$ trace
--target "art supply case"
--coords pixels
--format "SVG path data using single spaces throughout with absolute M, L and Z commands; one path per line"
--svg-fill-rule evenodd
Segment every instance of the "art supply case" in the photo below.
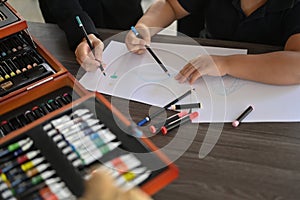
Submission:
M 141 163 L 138 168 L 145 168 L 149 173 L 146 178 L 137 184 L 142 190 L 151 195 L 155 193 L 175 179 L 178 175 L 178 170 L 163 153 L 161 153 L 149 139 L 143 137 L 141 131 L 110 104 L 108 100 L 100 94 L 95 94 L 87 91 L 80 84 L 37 40 L 31 38 L 26 30 L 27 24 L 13 8 L 8 3 L 4 2 L 0 4 L 0 12 L 5 13 L 6 19 L 0 22 L 0 43 L 6 51 L 1 51 L 0 64 L 7 68 L 0 74 L 3 78 L 0 83 L 0 132 L 2 136 L 0 140 L 0 165 L 1 169 L 0 190 L 0 199 L 32 199 L 33 195 L 41 195 L 41 190 L 48 185 L 40 179 L 41 183 L 25 190 L 25 185 L 17 189 L 11 186 L 8 179 L 13 177 L 3 172 L 3 166 L 32 151 L 39 151 L 39 156 L 44 158 L 43 163 L 49 164 L 48 170 L 54 173 L 51 178 L 59 178 L 61 183 L 65 185 L 66 193 L 61 195 L 67 195 L 69 190 L 76 197 L 82 196 L 84 189 L 84 178 L 94 169 L 125 154 L 133 155 Z M 105 130 L 109 130 L 115 137 L 112 142 L 121 144 L 116 148 L 107 152 L 100 158 L 88 164 L 79 167 L 74 164 L 53 139 L 44 128 L 48 124 L 59 117 L 69 115 L 79 109 L 88 109 Z M 16 66 L 14 74 L 9 73 L 9 67 L 14 68 L 14 64 L 24 64 L 26 71 Z M 119 178 L 125 175 L 132 180 L 136 180 L 131 173 L 119 172 Z M 28 58 L 22 61 L 15 61 L 15 59 L 22 59 L 29 54 L 36 56 L 38 61 Z M 25 145 L 16 147 L 16 142 L 27 141 Z M 53 108 L 44 109 L 45 104 Z M 12 148 L 18 148 L 13 151 L 7 152 Z M 16 44 L 9 48 L 5 48 L 11 44 Z M 22 72 L 16 73 L 17 68 Z M 68 140 L 66 144 L 72 144 Z M 14 171 L 18 169 L 19 163 Z M 32 65 L 36 62 L 36 67 Z M 37 175 L 42 176 L 42 172 Z M 27 181 L 32 179 L 27 177 Z M 24 43 L 16 42 L 19 40 Z M 28 68 L 29 63 L 32 67 Z
M 2 13 L 5 17 L 0 23 L 0 102 L 4 101 L 17 94 L 25 91 L 34 86 L 48 81 L 67 72 L 67 71 L 44 47 L 37 41 L 31 37 L 27 30 L 27 22 L 7 3 L 0 3 L 0 14 Z
M 4 149 L 11 144 L 17 141 L 28 137 L 34 141 L 34 148 L 40 150 L 42 154 L 51 165 L 51 167 L 55 170 L 57 175 L 63 180 L 71 192 L 77 196 L 81 196 L 84 190 L 83 177 L 99 166 L 108 161 L 125 154 L 134 154 L 136 158 L 141 161 L 140 167 L 145 167 L 152 172 L 139 186 L 150 195 L 155 193 L 175 179 L 178 175 L 178 169 L 169 161 L 167 157 L 162 154 L 147 138 L 143 138 L 140 131 L 117 110 L 113 108 L 106 98 L 99 94 L 92 94 L 90 93 L 55 111 L 49 114 L 42 119 L 35 121 L 23 128 L 15 131 L 0 140 L 1 145 L 0 148 Z M 112 142 L 121 142 L 119 147 L 107 153 L 102 157 L 96 160 L 91 164 L 78 168 L 72 166 L 72 163 L 62 151 L 43 128 L 53 120 L 65 115 L 69 115 L 79 109 L 89 109 L 95 119 L 99 119 L 101 124 L 106 128 L 110 130 L 116 137 Z

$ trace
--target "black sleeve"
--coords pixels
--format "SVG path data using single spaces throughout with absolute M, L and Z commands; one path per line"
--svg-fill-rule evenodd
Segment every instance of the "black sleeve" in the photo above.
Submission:
M 284 40 L 287 41 L 289 37 L 295 34 L 300 33 L 300 1 L 297 1 L 299 2 L 295 4 L 293 8 L 289 9 L 285 18 L 284 28 L 283 33 Z
M 57 23 L 60 28 L 65 32 L 69 45 L 72 50 L 75 50 L 77 46 L 82 40 L 84 36 L 82 32 L 79 28 L 75 16 L 79 16 L 82 22 L 83 23 L 88 34 L 92 33 L 99 37 L 99 35 L 92 20 L 85 11 L 84 12 L 78 0 L 39 0 L 40 6 L 44 16 L 45 20 L 50 19 L 48 21 L 52 22 Z
M 205 1 L 206 0 L 178 0 L 178 1 L 180 4 L 187 12 L 192 13 L 197 12 L 203 8 Z

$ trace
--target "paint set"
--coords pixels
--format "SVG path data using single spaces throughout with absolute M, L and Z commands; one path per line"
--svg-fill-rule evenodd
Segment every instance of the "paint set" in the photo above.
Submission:
M 145 138 L 135 123 L 123 116 L 105 97 L 98 93 L 92 93 L 84 89 L 80 84 L 43 46 L 26 31 L 27 24 L 13 8 L 5 1 L 0 4 L 0 68 L 0 162 L 0 199 L 75 199 L 83 195 L 85 188 L 85 180 L 89 178 L 92 171 L 100 168 L 104 168 L 109 171 L 115 180 L 115 184 L 127 190 L 135 186 L 139 187 L 147 193 L 151 195 L 157 192 L 175 179 L 178 175 L 178 169 L 149 139 Z

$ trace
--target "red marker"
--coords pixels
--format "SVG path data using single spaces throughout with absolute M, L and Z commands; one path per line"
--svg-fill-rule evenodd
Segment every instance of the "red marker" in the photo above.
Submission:
M 157 133 L 158 133 L 162 126 L 165 126 L 173 121 L 174 121 L 183 117 L 187 115 L 188 113 L 187 111 L 183 111 L 179 113 L 177 113 L 169 117 L 164 121 L 166 122 L 161 122 L 154 125 L 152 125 L 148 128 L 150 128 L 150 132 L 154 134 Z
M 172 122 L 165 126 L 164 125 L 161 129 L 161 132 L 165 135 L 171 130 L 180 126 L 181 125 L 182 125 L 188 122 L 193 120 L 194 119 L 199 116 L 198 112 L 194 112 L 190 114 L 183 117 Z
M 236 120 L 232 122 L 232 126 L 235 127 L 239 126 L 239 125 L 243 119 L 249 115 L 251 111 L 255 110 L 254 109 L 253 106 L 250 105 Z

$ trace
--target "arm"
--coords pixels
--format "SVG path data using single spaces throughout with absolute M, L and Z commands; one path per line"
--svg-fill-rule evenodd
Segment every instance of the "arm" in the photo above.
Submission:
M 153 3 L 153 4 L 146 12 L 142 18 L 140 19 L 136 25 L 137 27 L 141 24 L 142 24 L 148 27 L 157 27 L 162 28 L 166 27 L 172 23 L 174 21 L 188 15 L 189 13 L 181 6 L 177 0 L 158 0 Z
M 197 79 L 203 75 L 222 76 L 227 74 L 238 78 L 250 80 L 270 84 L 283 85 L 300 84 L 300 33 L 290 36 L 285 45 L 284 51 L 253 55 L 243 55 L 221 56 L 200 56 L 194 59 L 182 69 L 176 78 L 180 82 L 184 82 L 188 79 L 190 84 L 193 84 Z
M 156 0 L 137 23 L 135 27 L 141 35 L 143 39 L 136 38 L 136 36 L 130 31 L 126 38 L 126 44 L 129 50 L 135 53 L 141 54 L 144 53 L 146 44 L 150 44 L 151 37 L 158 32 L 163 28 L 171 24 L 172 22 L 189 14 L 179 3 L 177 0 Z
M 44 14 L 52 16 L 51 17 L 65 33 L 70 47 L 73 51 L 83 39 L 82 33 L 79 29 L 75 19 L 75 15 L 79 15 L 85 27 L 88 34 L 93 34 L 99 36 L 97 32 L 94 24 L 92 20 L 85 11 L 84 12 L 78 0 L 39 0 L 40 6 Z M 48 16 L 43 16 L 46 18 Z
M 82 8 L 78 0 L 66 0 L 62 1 L 58 0 L 40 0 L 40 6 L 45 10 L 44 14 L 48 14 L 59 26 L 65 33 L 70 47 L 73 50 L 75 50 L 76 59 L 79 64 L 87 71 L 95 71 L 101 63 L 98 62 L 102 60 L 103 43 L 99 38 L 97 31 L 93 22 L 86 12 Z M 78 27 L 78 23 L 74 17 L 79 16 L 85 28 L 89 38 L 94 48 L 94 56 L 92 53 L 85 39 L 82 30 Z
M 234 56 L 229 56 L 226 60 L 225 68 L 227 68 L 227 74 L 244 79 L 245 79 L 272 84 L 286 85 L 293 84 L 300 84 L 300 34 L 295 34 L 290 37 L 286 43 L 284 51 L 262 54 L 258 55 Z

